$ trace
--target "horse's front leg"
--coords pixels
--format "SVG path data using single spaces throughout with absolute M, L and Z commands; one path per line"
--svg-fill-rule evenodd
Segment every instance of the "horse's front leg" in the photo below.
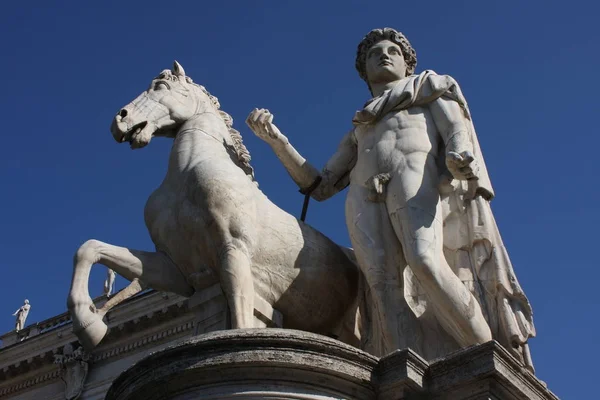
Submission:
M 93 264 L 98 263 L 108 267 L 132 282 L 125 291 L 128 297 L 138 292 L 145 286 L 160 290 L 172 292 L 188 297 L 193 294 L 193 289 L 187 282 L 177 267 L 166 254 L 159 252 L 145 252 L 112 245 L 95 240 L 89 240 L 80 247 L 74 257 L 74 265 L 72 282 L 67 304 L 73 320 L 73 330 L 84 347 L 89 350 L 93 349 L 106 334 L 107 326 L 102 320 L 106 308 L 98 313 L 89 294 L 88 285 L 89 275 Z M 124 296 L 119 296 L 120 301 L 124 300 Z

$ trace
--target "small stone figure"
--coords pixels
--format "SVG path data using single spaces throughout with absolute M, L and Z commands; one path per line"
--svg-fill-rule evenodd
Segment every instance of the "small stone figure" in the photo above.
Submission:
M 24 305 L 19 308 L 12 316 L 16 316 L 15 331 L 18 332 L 23 329 L 27 317 L 30 310 L 31 306 L 28 299 L 25 299 L 24 304 Z
M 106 297 L 110 297 L 113 292 L 115 282 L 116 274 L 112 269 L 108 268 L 107 271 L 107 277 L 104 283 L 104 293 Z

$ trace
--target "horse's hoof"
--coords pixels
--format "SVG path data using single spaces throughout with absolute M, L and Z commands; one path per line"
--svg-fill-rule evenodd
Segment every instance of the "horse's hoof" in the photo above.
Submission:
M 97 346 L 107 333 L 108 328 L 100 315 L 91 311 L 89 307 L 77 307 L 72 313 L 73 327 L 73 331 L 86 351 L 92 351 Z

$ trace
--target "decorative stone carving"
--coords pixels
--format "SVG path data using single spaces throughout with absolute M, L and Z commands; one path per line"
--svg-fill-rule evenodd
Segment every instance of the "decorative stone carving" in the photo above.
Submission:
M 338 150 L 321 172 L 312 167 L 292 146 L 288 140 L 273 123 L 273 115 L 266 109 L 255 109 L 246 120 L 250 128 L 271 146 L 294 180 L 304 191 L 320 180 L 310 195 L 321 202 L 349 186 L 346 204 L 346 221 L 357 260 L 365 279 L 361 302 L 363 348 L 380 357 L 397 349 L 412 348 L 429 360 L 440 357 L 454 350 L 496 339 L 533 371 L 527 340 L 535 335 L 531 307 L 516 278 L 489 205 L 494 195 L 466 101 L 455 79 L 428 71 L 415 75 L 416 53 L 404 35 L 390 28 L 372 30 L 358 46 L 356 65 L 359 74 L 367 83 L 373 97 L 353 118 L 354 127 L 342 140 Z
M 24 328 L 27 317 L 29 312 L 31 308 L 31 306 L 28 299 L 24 299 L 24 303 L 12 316 L 16 316 L 15 329 L 16 332 L 18 332 Z
M 89 369 L 89 365 L 90 355 L 81 346 L 74 350 L 72 344 L 66 344 L 63 349 L 62 354 L 58 354 L 54 355 L 54 363 L 59 365 L 61 369 L 61 378 L 65 384 L 65 400 L 75 400 L 81 395 Z
M 112 269 L 108 268 L 107 269 L 107 277 L 104 283 L 104 288 L 103 292 L 106 297 L 110 297 L 114 289 L 115 280 L 116 278 L 116 274 Z
M 155 135 L 174 138 L 167 174 L 162 184 L 149 198 L 145 208 L 145 222 L 158 251 L 149 253 L 91 240 L 80 246 L 74 258 L 74 274 L 67 305 L 73 318 L 73 331 L 88 350 L 97 345 L 106 333 L 107 327 L 102 318 L 112 306 L 147 287 L 188 296 L 219 282 L 229 306 L 232 328 L 254 328 L 255 294 L 273 309 L 281 313 L 283 326 L 335 336 L 349 343 L 358 343 L 354 331 L 358 278 L 358 269 L 350 258 L 351 252 L 337 245 L 313 228 L 278 208 L 259 190 L 249 163 L 250 157 L 239 132 L 232 128 L 232 118 L 221 110 L 217 99 L 187 77 L 182 67 L 176 62 L 173 69 L 163 71 L 139 97 L 119 111 L 112 124 L 112 134 L 119 143 L 128 142 L 134 150 L 146 146 Z M 133 278 L 132 283 L 114 296 L 100 309 L 96 309 L 89 295 L 88 282 L 91 266 L 95 263 L 107 265 L 121 276 Z

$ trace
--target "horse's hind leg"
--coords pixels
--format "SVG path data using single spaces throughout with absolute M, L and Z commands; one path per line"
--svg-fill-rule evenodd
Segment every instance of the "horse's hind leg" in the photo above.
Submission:
M 129 298 L 133 296 L 143 290 L 146 289 L 146 285 L 138 279 L 136 277 L 127 287 L 121 290 L 114 295 L 99 309 L 97 311 L 98 314 L 103 317 L 108 311 L 120 303 Z
M 220 254 L 221 265 L 219 269 L 220 273 L 220 283 L 230 309 L 232 329 L 250 328 L 254 328 L 254 286 L 249 256 L 246 251 L 242 250 L 246 247 L 242 245 L 227 244 L 223 249 Z
M 127 279 L 134 282 L 126 289 L 127 294 L 131 296 L 141 290 L 143 285 L 159 290 L 169 291 L 186 296 L 193 294 L 193 289 L 187 282 L 175 264 L 164 253 L 139 251 L 111 245 L 95 240 L 89 240 L 80 247 L 74 257 L 74 267 L 71 287 L 67 302 L 73 321 L 73 330 L 84 347 L 89 350 L 94 348 L 106 334 L 107 327 L 102 320 L 104 312 L 97 312 L 88 291 L 88 283 L 90 271 L 93 264 L 98 263 L 108 267 Z

